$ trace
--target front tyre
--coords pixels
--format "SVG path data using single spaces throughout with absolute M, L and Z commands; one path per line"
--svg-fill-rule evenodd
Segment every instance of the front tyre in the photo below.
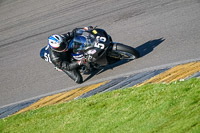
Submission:
M 140 57 L 138 56 L 140 56 L 138 51 L 132 47 L 130 46 L 125 45 L 120 43 L 114 43 L 113 46 L 111 54 L 109 54 L 110 57 L 118 59 L 128 59 L 130 60 L 135 59 Z

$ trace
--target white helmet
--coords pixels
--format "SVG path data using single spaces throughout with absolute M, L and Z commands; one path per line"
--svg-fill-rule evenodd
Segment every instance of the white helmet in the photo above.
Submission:
M 58 52 L 63 52 L 67 50 L 68 48 L 68 44 L 65 40 L 64 42 L 64 37 L 63 36 L 54 34 L 55 35 L 51 35 L 48 39 L 48 43 L 51 49 Z

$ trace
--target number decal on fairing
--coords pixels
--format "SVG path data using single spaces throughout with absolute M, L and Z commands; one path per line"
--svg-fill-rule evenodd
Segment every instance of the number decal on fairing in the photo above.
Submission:
M 101 43 L 97 43 L 97 41 L 94 45 L 94 47 L 101 48 L 99 49 L 104 49 L 105 47 L 105 45 Z
M 96 38 L 98 42 L 95 43 L 94 47 L 101 48 L 99 49 L 104 49 L 105 47 L 106 46 L 102 43 L 98 43 L 101 42 L 106 42 L 106 38 L 104 37 L 97 36 Z
M 96 39 L 101 42 L 106 42 L 106 38 L 104 37 L 97 36 Z
M 45 52 L 44 55 L 45 62 L 46 61 L 52 63 L 50 57 L 50 55 L 49 54 Z

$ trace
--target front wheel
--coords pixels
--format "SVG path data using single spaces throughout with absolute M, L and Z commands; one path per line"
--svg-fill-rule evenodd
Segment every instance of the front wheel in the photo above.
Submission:
M 113 46 L 111 53 L 109 55 L 110 57 L 118 59 L 131 59 L 129 60 L 135 59 L 140 57 L 138 56 L 140 56 L 138 51 L 132 47 L 130 46 L 125 45 L 120 43 L 114 43 Z

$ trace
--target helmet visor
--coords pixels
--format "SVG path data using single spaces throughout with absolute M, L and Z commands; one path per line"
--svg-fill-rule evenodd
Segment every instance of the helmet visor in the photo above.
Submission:
M 69 50 L 68 49 L 68 47 L 67 42 L 62 42 L 59 47 L 54 50 L 61 52 Z

